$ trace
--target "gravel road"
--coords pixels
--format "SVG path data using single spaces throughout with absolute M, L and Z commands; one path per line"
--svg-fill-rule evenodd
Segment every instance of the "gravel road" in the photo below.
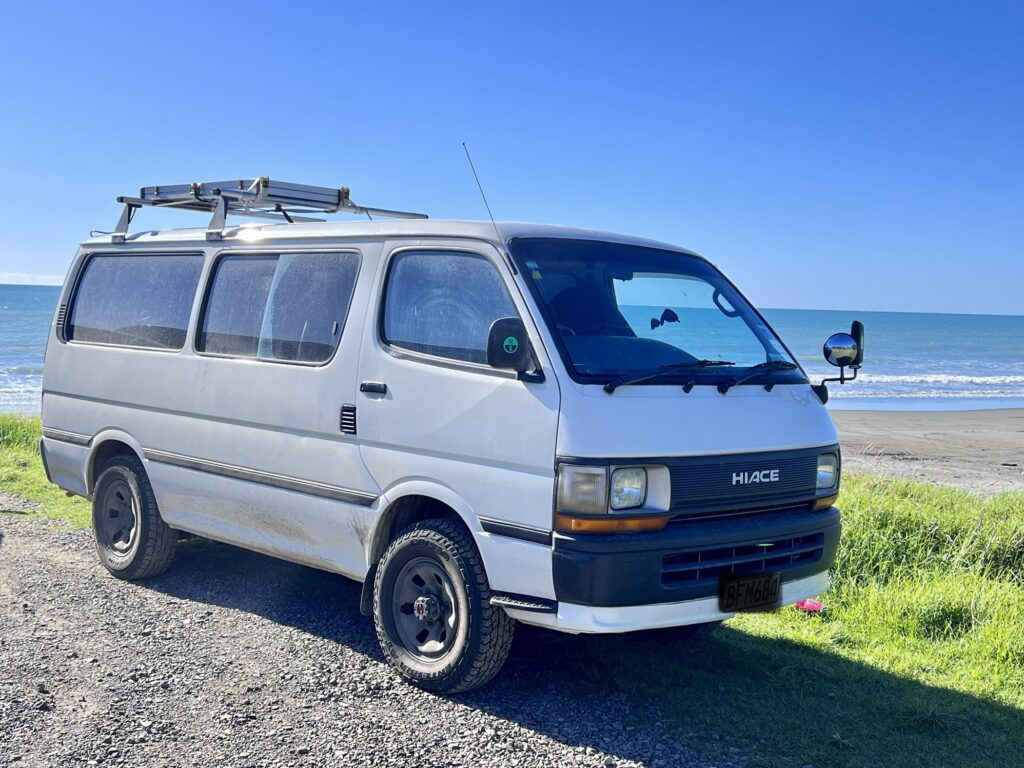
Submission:
M 491 686 L 452 699 L 432 695 L 403 684 L 383 662 L 370 621 L 358 613 L 359 586 L 343 578 L 200 539 L 181 541 L 175 563 L 165 576 L 134 585 L 111 578 L 96 561 L 90 534 L 57 524 L 0 515 L 0 765 L 306 766 L 745 766 L 735 748 L 727 760 L 706 759 L 662 734 L 657 710 L 650 704 L 640 708 L 618 695 L 579 681 L 543 662 L 549 644 L 586 642 L 538 630 L 521 631 L 506 669 Z

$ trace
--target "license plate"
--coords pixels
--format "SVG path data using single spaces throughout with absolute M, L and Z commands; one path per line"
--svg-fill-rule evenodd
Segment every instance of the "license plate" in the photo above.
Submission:
M 719 608 L 723 612 L 758 611 L 778 608 L 781 600 L 781 579 L 779 573 L 760 573 L 756 574 L 735 576 L 721 576 L 719 587 Z

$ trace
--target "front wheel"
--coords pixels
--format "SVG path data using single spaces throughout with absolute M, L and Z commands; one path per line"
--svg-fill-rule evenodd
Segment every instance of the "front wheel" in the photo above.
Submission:
M 374 617 L 377 635 L 384 655 L 405 679 L 427 690 L 446 693 L 458 693 L 483 685 L 498 672 L 508 656 L 514 633 L 514 621 L 499 607 L 490 605 L 490 590 L 481 559 L 468 533 L 460 526 L 448 520 L 434 519 L 418 523 L 404 530 L 387 549 L 378 567 L 374 588 Z

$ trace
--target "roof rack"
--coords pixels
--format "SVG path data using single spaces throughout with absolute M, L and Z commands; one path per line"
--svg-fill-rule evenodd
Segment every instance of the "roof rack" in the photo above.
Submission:
M 226 181 L 142 187 L 138 197 L 118 196 L 117 201 L 126 205 L 111 238 L 114 243 L 123 243 L 136 211 L 143 206 L 165 207 L 213 213 L 206 234 L 207 240 L 222 240 L 228 213 L 253 217 L 282 219 L 290 223 L 297 221 L 320 221 L 324 220 L 295 214 L 343 212 L 397 218 L 426 219 L 424 214 L 360 206 L 351 201 L 349 188 L 320 187 L 275 181 L 265 176 L 257 178 Z

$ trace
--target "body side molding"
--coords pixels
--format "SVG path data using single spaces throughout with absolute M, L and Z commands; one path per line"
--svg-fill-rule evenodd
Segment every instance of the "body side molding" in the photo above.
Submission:
M 91 442 L 92 436 L 74 432 L 49 428 L 43 428 L 42 432 L 42 436 L 46 438 L 81 446 L 86 446 Z
M 183 468 L 265 485 L 364 506 L 372 506 L 379 496 L 360 491 L 238 466 L 159 450 L 145 449 L 144 454 L 147 460 Z
M 485 532 L 541 544 L 550 545 L 552 538 L 551 531 L 487 517 L 479 517 L 480 524 Z

